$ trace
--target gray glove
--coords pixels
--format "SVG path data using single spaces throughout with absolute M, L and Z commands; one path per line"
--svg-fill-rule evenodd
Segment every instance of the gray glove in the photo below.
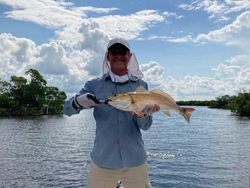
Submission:
M 93 94 L 87 93 L 80 95 L 76 95 L 74 98 L 74 102 L 78 108 L 79 107 L 90 108 L 95 106 L 97 105 L 94 101 L 89 98 L 92 98 L 88 96 L 93 96 L 93 98 L 95 98 Z

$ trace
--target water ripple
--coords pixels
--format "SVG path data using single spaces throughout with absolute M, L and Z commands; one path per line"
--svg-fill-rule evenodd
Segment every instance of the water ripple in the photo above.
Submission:
M 153 158 L 154 158 L 158 159 L 156 158 L 161 159 L 169 159 L 177 157 L 176 156 L 176 154 L 170 153 L 166 153 L 152 152 L 147 152 L 147 156 Z
M 149 169 L 149 173 L 152 185 L 156 188 L 176 187 L 195 188 L 213 188 L 222 187 L 233 188 L 237 187 L 242 188 L 249 187 L 250 141 L 250 119 L 232 116 L 230 111 L 226 110 L 209 109 L 205 107 L 195 107 L 197 111 L 194 111 L 189 125 L 179 114 L 174 114 L 170 117 L 166 117 L 160 113 L 155 114 L 153 118 L 154 122 L 151 128 L 147 131 L 142 131 L 142 133 L 148 158 Z M 21 187 L 30 188 L 43 187 L 47 188 L 74 187 L 86 187 L 86 182 L 90 159 L 89 155 L 94 142 L 95 124 L 91 111 L 83 111 L 80 115 L 69 118 L 53 116 L 48 116 L 37 118 L 0 119 L 0 187 Z

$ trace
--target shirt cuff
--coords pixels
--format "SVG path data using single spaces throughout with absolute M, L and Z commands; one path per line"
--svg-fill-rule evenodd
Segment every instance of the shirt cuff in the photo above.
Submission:
M 76 106 L 73 100 L 74 100 L 73 97 L 72 98 L 65 102 L 64 107 L 64 114 L 70 116 L 76 114 L 78 114 L 81 110 L 82 108 Z

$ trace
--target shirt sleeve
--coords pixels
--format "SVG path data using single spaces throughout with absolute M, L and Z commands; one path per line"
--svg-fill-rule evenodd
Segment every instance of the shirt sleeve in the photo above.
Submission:
M 146 115 L 143 117 L 138 117 L 135 113 L 134 117 L 134 121 L 135 120 L 139 128 L 143 130 L 147 130 L 151 127 L 153 120 L 151 115 Z
M 68 116 L 74 115 L 75 114 L 79 114 L 82 109 L 82 108 L 79 107 L 78 109 L 73 103 L 74 103 L 73 99 L 74 101 L 74 97 L 71 97 L 69 100 L 65 101 L 64 106 L 64 114 Z
M 64 114 L 68 116 L 71 116 L 75 114 L 79 114 L 81 110 L 85 109 L 82 107 L 78 107 L 75 105 L 74 104 L 74 97 L 69 98 L 71 99 L 65 101 L 64 106 Z M 86 93 L 93 93 L 90 88 L 91 88 L 90 85 L 91 85 L 90 82 L 87 82 L 84 87 L 84 89 L 83 87 L 79 93 L 79 95 Z

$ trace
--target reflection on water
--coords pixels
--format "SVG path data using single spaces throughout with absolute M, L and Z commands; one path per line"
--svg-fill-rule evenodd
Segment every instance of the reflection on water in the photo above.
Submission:
M 249 187 L 250 141 L 250 119 L 232 116 L 230 111 L 224 110 L 209 109 L 205 107 L 195 107 L 197 110 L 193 112 L 190 125 L 186 123 L 182 116 L 175 114 L 171 117 L 166 117 L 160 113 L 154 114 L 154 123 L 149 131 L 143 131 L 143 136 L 148 157 L 148 161 L 150 169 L 150 176 L 153 187 L 159 188 L 172 187 L 210 187 L 214 188 L 221 187 Z M 79 115 L 68 117 L 47 116 L 35 118 L 0 119 L 0 187 L 86 187 L 86 178 L 90 160 L 89 154 L 93 145 L 95 130 L 95 125 L 91 110 L 85 110 Z
M 150 158 L 154 158 L 158 159 L 156 158 L 161 159 L 170 159 L 176 157 L 176 154 L 171 153 L 169 152 L 165 153 L 155 152 L 147 152 L 147 156 Z

